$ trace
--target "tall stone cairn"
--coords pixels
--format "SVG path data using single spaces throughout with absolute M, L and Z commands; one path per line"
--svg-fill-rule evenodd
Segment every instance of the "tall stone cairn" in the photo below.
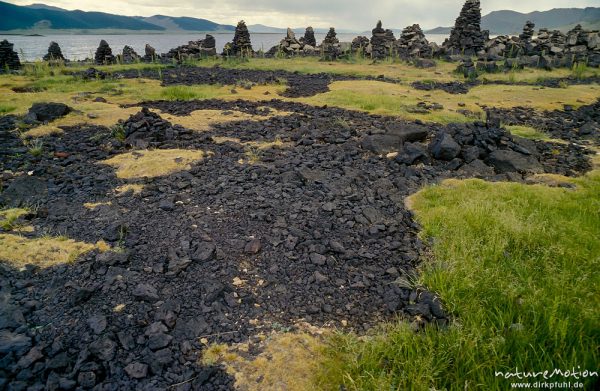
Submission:
M 405 28 L 404 28 L 399 39 L 396 41 L 397 51 L 400 57 L 407 58 L 428 57 L 432 57 L 433 53 L 433 48 L 426 38 L 419 24 L 414 24 Z
M 528 20 L 524 26 L 523 31 L 519 36 L 520 40 L 524 42 L 531 41 L 534 35 L 535 31 L 535 24 Z
M 112 50 L 108 44 L 105 40 L 101 40 L 100 44 L 95 54 L 95 63 L 99 65 L 106 64 L 113 64 L 115 59 L 112 53 Z
M 309 26 L 309 27 L 306 28 L 305 32 L 304 37 L 301 38 L 300 41 L 303 45 L 308 45 L 314 48 L 317 46 L 313 28 Z
M 351 48 L 352 52 L 356 54 L 356 53 L 371 54 L 370 39 L 364 36 L 358 36 L 353 39 L 353 40 L 351 44 Z
M 64 61 L 65 59 L 63 55 L 60 47 L 58 43 L 53 41 L 52 41 L 49 46 L 47 54 L 43 57 L 44 62 L 45 61 Z
M 156 60 L 157 58 L 156 51 L 153 47 L 148 44 L 146 44 L 145 47 L 145 54 L 143 58 L 144 61 L 147 62 L 152 62 Z
M 17 69 L 21 67 L 21 65 L 18 54 L 13 49 L 14 45 L 6 40 L 0 41 L 0 71 L 7 69 L 5 68 L 12 69 Z
M 444 46 L 449 54 L 455 54 L 474 55 L 483 50 L 486 42 L 489 38 L 489 31 L 481 31 L 481 12 L 479 0 L 467 0 L 464 5 L 458 18 L 457 18 L 449 39 L 445 42 Z
M 223 54 L 227 55 L 242 56 L 252 56 L 254 53 L 251 42 L 250 34 L 246 25 L 243 20 L 237 24 L 234 35 L 233 42 L 226 44 L 224 48 Z
M 323 55 L 326 60 L 335 60 L 341 53 L 339 41 L 337 38 L 337 35 L 334 28 L 332 26 L 328 32 L 326 36 L 322 42 L 321 47 L 323 51 Z

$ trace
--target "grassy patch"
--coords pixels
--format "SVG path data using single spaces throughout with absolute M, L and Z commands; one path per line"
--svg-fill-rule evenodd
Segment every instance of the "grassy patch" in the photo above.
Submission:
M 547 141 L 551 139 L 547 134 L 534 128 L 526 126 L 510 125 L 512 126 L 504 126 L 511 134 L 524 138 L 535 140 L 540 140 Z
M 416 390 L 509 389 L 511 381 L 494 376 L 496 371 L 540 371 L 558 369 L 598 370 L 600 335 L 600 276 L 597 272 L 600 260 L 600 172 L 596 171 L 574 181 L 578 188 L 573 190 L 508 183 L 487 183 L 481 180 L 449 181 L 441 186 L 428 187 L 413 197 L 412 202 L 425 239 L 433 239 L 433 259 L 421 270 L 421 283 L 440 294 L 447 309 L 456 318 L 447 329 L 428 328 L 423 332 L 415 333 L 404 323 L 389 324 L 384 330 L 362 339 L 349 335 L 338 335 L 331 340 L 321 372 L 324 389 L 338 389 L 341 383 L 349 390 L 411 389 Z M 589 388 L 598 377 L 580 381 Z M 574 380 L 558 376 L 551 379 L 557 381 Z
M 76 260 L 79 256 L 96 248 L 96 245 L 80 242 L 63 237 L 46 237 L 31 239 L 16 235 L 8 234 L 0 234 L 0 260 L 5 262 L 14 267 L 20 268 L 29 264 L 44 268 L 51 267 L 59 264 L 70 263 Z M 99 244 L 98 248 L 105 248 L 104 244 Z
M 116 188 L 115 190 L 117 194 L 121 194 L 126 193 L 130 191 L 135 195 L 139 194 L 143 191 L 144 186 L 140 184 L 126 184 L 128 185 L 123 185 Z
M 101 162 L 116 168 L 117 177 L 125 179 L 141 178 L 146 177 L 152 178 L 167 175 L 179 171 L 189 169 L 191 163 L 201 160 L 205 155 L 204 151 L 175 149 L 167 149 L 163 150 L 148 150 L 131 152 L 118 155 Z
M 180 125 L 189 129 L 200 131 L 208 131 L 212 125 L 238 121 L 251 120 L 262 120 L 277 116 L 286 116 L 292 114 L 288 112 L 271 109 L 269 115 L 255 115 L 249 114 L 239 111 L 229 110 L 225 111 L 221 110 L 210 110 L 198 110 L 194 111 L 188 115 L 182 116 L 174 115 L 156 110 L 152 110 L 159 114 L 164 119 L 174 124 Z
M 231 346 L 221 345 L 210 345 L 203 354 L 203 364 L 222 364 L 226 366 L 227 372 L 235 377 L 237 388 L 245 390 L 276 391 L 283 390 L 296 391 L 313 390 L 317 386 L 312 382 L 313 375 L 318 368 L 318 358 L 320 354 L 319 339 L 309 334 L 303 333 L 285 333 L 271 335 L 262 343 L 262 352 L 254 357 L 248 356 L 249 345 L 248 343 Z
M 17 109 L 17 106 L 7 103 L 1 103 L 0 106 L 0 115 L 5 115 L 14 111 Z
M 21 225 L 18 220 L 23 216 L 28 214 L 30 212 L 26 209 L 18 208 L 12 208 L 10 209 L 0 210 L 0 228 L 6 231 L 11 231 L 19 228 Z

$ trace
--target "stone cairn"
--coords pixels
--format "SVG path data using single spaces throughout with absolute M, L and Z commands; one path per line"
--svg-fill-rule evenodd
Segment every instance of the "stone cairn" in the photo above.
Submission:
M 228 43 L 224 46 L 223 55 L 228 56 L 237 56 L 248 57 L 253 55 L 254 53 L 252 46 L 248 29 L 244 21 L 242 20 L 237 24 L 234 35 L 233 42 Z
M 187 59 L 195 59 L 212 56 L 216 56 L 216 43 L 215 39 L 211 34 L 207 34 L 204 40 L 189 41 L 187 45 L 183 45 L 176 48 L 172 49 L 167 53 L 163 55 L 163 58 L 170 60 L 174 60 L 178 62 L 181 62 Z
M 371 55 L 371 46 L 369 38 L 368 38 L 364 36 L 359 36 L 355 38 L 354 38 L 351 44 L 351 47 L 352 53 L 356 54 Z
M 392 30 L 382 28 L 382 22 L 378 21 L 377 25 L 372 31 L 372 36 L 370 41 L 371 45 L 371 57 L 374 59 L 383 59 L 391 55 L 395 40 Z
M 334 28 L 332 26 L 328 32 L 321 44 L 321 48 L 323 53 L 323 58 L 326 60 L 334 60 L 338 58 L 341 53 L 341 47 Z
M 306 28 L 304 36 L 300 40 L 301 44 L 312 47 L 314 49 L 317 45 L 315 37 L 313 28 L 309 26 L 309 27 Z
M 14 45 L 6 40 L 0 41 L 0 71 L 7 69 L 17 69 L 21 67 L 21 65 L 18 54 L 13 50 Z
M 65 61 L 65 59 L 63 55 L 60 47 L 58 43 L 53 41 L 49 45 L 47 54 L 43 57 L 44 62 L 45 61 Z
M 308 42 L 314 42 L 314 32 L 310 26 L 306 31 L 305 36 L 299 40 L 296 40 L 295 33 L 288 27 L 286 37 L 281 41 L 279 45 L 272 47 L 266 54 L 270 57 L 283 54 L 287 56 L 294 55 L 310 55 L 315 53 L 316 47 L 316 43 L 311 46 Z
M 140 57 L 131 46 L 125 45 L 123 49 L 122 54 L 120 60 L 122 63 L 129 64 L 133 63 L 138 62 L 140 61 Z
M 105 40 L 101 40 L 100 44 L 96 51 L 95 56 L 95 63 L 99 65 L 106 64 L 113 64 L 115 59 L 113 55 L 111 48 Z
M 467 0 L 464 5 L 459 16 L 456 20 L 455 25 L 451 32 L 450 38 L 445 41 L 444 46 L 447 53 L 451 55 L 474 55 L 483 50 L 486 42 L 489 38 L 489 31 L 481 31 L 481 12 L 479 0 Z
M 532 21 L 527 21 L 523 29 L 523 31 L 519 36 L 520 40 L 523 42 L 530 42 L 532 39 L 535 33 L 535 25 Z
M 143 58 L 144 61 L 147 62 L 154 62 L 157 58 L 156 51 L 153 47 L 148 44 L 146 44 L 145 47 L 145 54 Z
M 438 50 L 437 45 L 429 43 L 419 24 L 414 24 L 403 29 L 400 37 L 396 42 L 396 48 L 398 55 L 402 58 L 430 58 L 434 55 L 434 50 Z

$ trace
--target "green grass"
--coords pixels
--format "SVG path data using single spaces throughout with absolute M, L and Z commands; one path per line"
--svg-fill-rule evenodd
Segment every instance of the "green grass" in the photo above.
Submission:
M 12 112 L 17 109 L 17 106 L 6 103 L 0 103 L 0 115 L 4 115 Z
M 575 181 L 576 190 L 507 183 L 488 183 L 480 180 L 454 181 L 424 189 L 411 200 L 418 220 L 423 228 L 422 237 L 432 242 L 433 257 L 421 270 L 421 283 L 439 294 L 454 319 L 446 329 L 429 328 L 416 334 L 405 322 L 390 324 L 366 338 L 339 333 L 330 340 L 319 377 L 324 389 L 338 389 L 342 384 L 349 390 L 491 390 L 510 389 L 510 381 L 495 376 L 495 371 L 533 371 L 577 369 L 598 371 L 600 334 L 600 172 L 595 171 Z M 597 378 L 581 380 L 589 390 Z M 554 377 L 555 381 L 574 380 Z
M 215 97 L 214 91 L 212 94 L 210 90 L 214 90 L 214 87 L 206 86 L 172 86 L 163 88 L 160 94 L 162 99 L 175 101 L 176 100 L 182 101 L 198 99 L 208 99 Z
M 0 227 L 5 231 L 10 231 L 17 227 L 19 218 L 29 213 L 28 209 L 15 208 L 11 208 L 13 209 L 8 209 L 0 210 Z
M 548 134 L 547 134 L 532 127 L 524 126 L 519 126 L 516 125 L 512 126 L 504 126 L 511 134 L 524 138 L 535 140 L 549 141 L 551 139 Z

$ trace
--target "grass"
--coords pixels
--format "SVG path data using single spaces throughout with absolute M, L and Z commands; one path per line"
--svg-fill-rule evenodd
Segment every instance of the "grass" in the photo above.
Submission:
M 549 141 L 551 139 L 549 135 L 532 127 L 526 126 L 510 125 L 512 126 L 505 126 L 506 129 L 512 134 L 519 137 L 535 140 Z
M 432 243 L 433 258 L 421 270 L 421 283 L 442 296 L 447 311 L 455 318 L 446 329 L 429 328 L 416 334 L 405 322 L 389 324 L 366 339 L 340 333 L 330 340 L 319 378 L 324 389 L 338 389 L 341 384 L 348 390 L 443 390 L 493 390 L 510 388 L 510 381 L 494 375 L 496 371 L 540 371 L 558 369 L 598 370 L 600 335 L 600 276 L 597 272 L 600 260 L 600 171 L 594 171 L 585 177 L 573 180 L 578 187 L 574 190 L 508 183 L 488 183 L 480 180 L 450 181 L 424 189 L 410 199 L 422 228 L 422 237 Z M 580 380 L 588 388 L 596 378 Z M 556 381 L 575 380 L 555 377 Z
M 316 385 L 313 381 L 313 375 L 318 369 L 320 351 L 319 346 L 319 339 L 305 332 L 298 332 L 294 333 L 281 333 L 272 335 L 262 341 L 261 353 L 254 357 L 247 353 L 250 347 L 249 343 L 238 344 L 233 346 L 219 345 L 211 345 L 203 353 L 202 363 L 209 365 L 224 364 L 229 374 L 235 377 L 236 383 L 236 388 L 245 390 L 268 391 L 277 391 L 281 390 L 296 391 L 315 390 Z
M 340 81 L 332 83 L 329 87 L 331 91 L 311 97 L 299 99 L 305 103 L 315 105 L 328 105 L 386 115 L 395 115 L 410 120 L 417 119 L 445 124 L 453 122 L 469 122 L 473 119 L 458 112 L 458 110 L 465 109 L 475 113 L 484 114 L 483 105 L 497 107 L 509 108 L 517 106 L 528 106 L 540 110 L 551 110 L 562 109 L 564 104 L 572 104 L 578 107 L 584 104 L 590 104 L 600 98 L 600 88 L 596 86 L 569 86 L 567 90 L 561 89 L 545 89 L 541 91 L 539 87 L 529 86 L 483 85 L 472 88 L 467 94 L 457 95 L 450 94 L 443 91 L 419 91 L 409 86 L 392 84 L 375 81 Z M 421 101 L 440 103 L 445 108 L 426 114 L 410 112 Z M 463 102 L 464 108 L 458 105 Z
M 230 110 L 225 111 L 221 110 L 197 110 L 192 112 L 188 115 L 181 116 L 177 115 L 173 115 L 159 110 L 152 110 L 159 114 L 164 119 L 172 123 L 197 131 L 208 131 L 212 125 L 238 121 L 251 120 L 262 120 L 278 116 L 286 116 L 292 114 L 289 112 L 275 110 L 270 108 L 269 115 L 254 115 L 245 113 L 240 111 Z
M 16 110 L 17 108 L 17 106 L 6 103 L 1 103 L 0 106 L 0 115 L 5 115 L 10 113 Z
M 11 209 L 0 210 L 0 227 L 5 231 L 11 231 L 19 228 L 21 225 L 18 220 L 23 216 L 28 214 L 30 212 L 26 209 L 18 208 L 9 208 Z
M 166 149 L 162 150 L 150 150 L 130 152 L 118 155 L 101 162 L 116 168 L 117 177 L 124 179 L 131 179 L 147 177 L 150 178 L 168 175 L 175 172 L 185 170 L 190 168 L 190 164 L 201 160 L 206 154 L 202 151 L 194 150 L 172 149 Z
M 17 268 L 21 268 L 29 264 L 44 268 L 50 267 L 62 264 L 74 262 L 79 256 L 95 249 L 106 249 L 106 245 L 103 242 L 96 245 L 80 242 L 64 237 L 45 237 L 30 239 L 18 235 L 8 234 L 0 234 L 0 261 L 6 262 L 10 265 Z

